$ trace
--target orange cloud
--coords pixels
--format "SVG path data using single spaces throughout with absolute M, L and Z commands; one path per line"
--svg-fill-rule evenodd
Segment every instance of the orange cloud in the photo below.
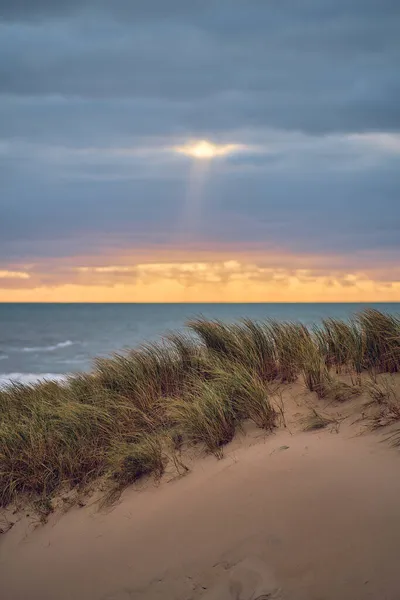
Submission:
M 60 261 L 56 264 L 33 265 L 24 271 L 26 277 L 5 278 L 0 283 L 0 300 L 11 302 L 250 302 L 317 302 L 400 301 L 400 274 L 388 264 L 384 270 L 378 265 L 365 270 L 345 268 L 341 257 L 315 257 L 311 260 L 299 260 L 298 256 L 275 256 L 253 257 L 247 256 L 230 258 L 203 256 L 201 260 L 177 260 L 166 262 L 160 260 L 146 261 L 128 264 L 126 257 L 100 264 L 98 259 L 92 264 L 76 264 L 80 259 L 67 263 Z M 311 266 L 305 268 L 307 261 Z M 0 271 L 6 273 L 13 271 Z
M 3 279 L 29 279 L 30 275 L 27 273 L 23 271 L 2 270 L 0 270 L 0 280 Z

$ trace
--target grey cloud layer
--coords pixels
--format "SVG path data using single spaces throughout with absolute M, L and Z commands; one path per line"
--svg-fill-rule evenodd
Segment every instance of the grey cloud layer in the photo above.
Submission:
M 400 149 L 389 152 L 361 143 L 358 149 L 346 137 L 349 133 L 400 132 L 400 3 L 396 0 L 198 0 L 96 1 L 17 0 L 0 2 L 0 259 L 5 261 L 28 256 L 63 255 L 97 251 L 107 242 L 147 246 L 161 241 L 173 244 L 183 224 L 181 212 L 187 210 L 189 165 L 185 159 L 159 155 L 151 149 L 184 141 L 186 137 L 210 137 L 215 141 L 264 145 L 264 151 L 234 156 L 216 166 L 203 190 L 202 207 L 195 224 L 191 224 L 193 236 L 211 245 L 218 240 L 235 243 L 279 244 L 300 252 L 383 250 L 398 252 L 400 245 L 399 173 Z M 150 153 L 127 155 L 106 150 L 150 148 Z
M 130 130 L 147 120 L 147 131 L 152 133 L 151 117 L 159 108 L 172 128 L 225 130 L 240 123 L 315 131 L 400 128 L 400 75 L 397 67 L 400 59 L 399 29 L 400 25 L 400 3 L 387 0 L 360 0 L 350 3 L 344 0 L 285 1 L 279 0 L 237 2 L 126 2 L 42 3 L 21 4 L 5 3 L 2 13 L 9 17 L 34 14 L 33 6 L 42 18 L 35 21 L 4 21 L 0 28 L 0 92 L 14 96 L 46 96 L 61 120 L 70 111 L 52 95 L 70 98 L 77 113 L 77 125 L 84 117 L 84 99 L 104 101 L 95 107 L 94 119 L 109 115 L 115 128 L 123 132 L 124 120 L 118 117 L 119 110 L 131 111 L 133 124 L 127 125 Z M 15 118 L 21 118 L 29 107 L 19 102 L 15 109 Z M 66 15 L 64 19 L 45 18 L 59 13 Z M 5 109 L 11 111 L 4 98 Z

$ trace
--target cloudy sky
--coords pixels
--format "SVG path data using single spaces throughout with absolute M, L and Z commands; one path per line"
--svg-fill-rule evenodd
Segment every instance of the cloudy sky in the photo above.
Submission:
M 364 301 L 400 299 L 400 0 L 45 0 L 0 0 L 0 301 Z

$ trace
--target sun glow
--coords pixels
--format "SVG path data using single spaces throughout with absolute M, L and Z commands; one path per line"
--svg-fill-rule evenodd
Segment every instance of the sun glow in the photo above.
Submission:
M 214 158 L 231 154 L 243 148 L 242 145 L 235 144 L 217 145 L 205 140 L 198 141 L 174 148 L 175 151 L 200 160 L 210 160 Z

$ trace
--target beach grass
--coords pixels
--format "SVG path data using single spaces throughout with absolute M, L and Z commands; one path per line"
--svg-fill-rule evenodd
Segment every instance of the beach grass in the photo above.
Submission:
M 369 308 L 349 321 L 329 319 L 310 329 L 299 323 L 281 323 L 276 321 L 254 322 L 246 320 L 231 324 L 200 318 L 190 321 L 186 333 L 169 333 L 159 344 L 148 344 L 134 350 L 95 360 L 91 372 L 69 376 L 64 382 L 42 382 L 31 385 L 13 384 L 0 391 L 0 506 L 21 502 L 46 501 L 64 490 L 83 489 L 97 480 L 120 489 L 150 474 L 160 479 L 169 461 L 176 462 L 176 453 L 191 447 L 222 457 L 225 446 L 248 420 L 269 433 L 279 422 L 273 388 L 299 381 L 319 399 L 328 398 L 341 403 L 361 392 L 361 375 L 369 374 L 368 392 L 373 403 L 380 407 L 374 423 L 376 427 L 400 419 L 399 402 L 390 385 L 377 380 L 379 374 L 392 374 L 400 371 L 400 319 Z M 329 424 L 312 411 L 309 428 L 314 429 Z M 344 373 L 351 376 L 353 383 L 342 382 L 337 376 Z
M 309 413 L 303 420 L 303 430 L 307 432 L 308 431 L 313 431 L 323 429 L 330 425 L 335 424 L 335 420 L 329 417 L 322 414 L 315 409 L 311 409 Z

